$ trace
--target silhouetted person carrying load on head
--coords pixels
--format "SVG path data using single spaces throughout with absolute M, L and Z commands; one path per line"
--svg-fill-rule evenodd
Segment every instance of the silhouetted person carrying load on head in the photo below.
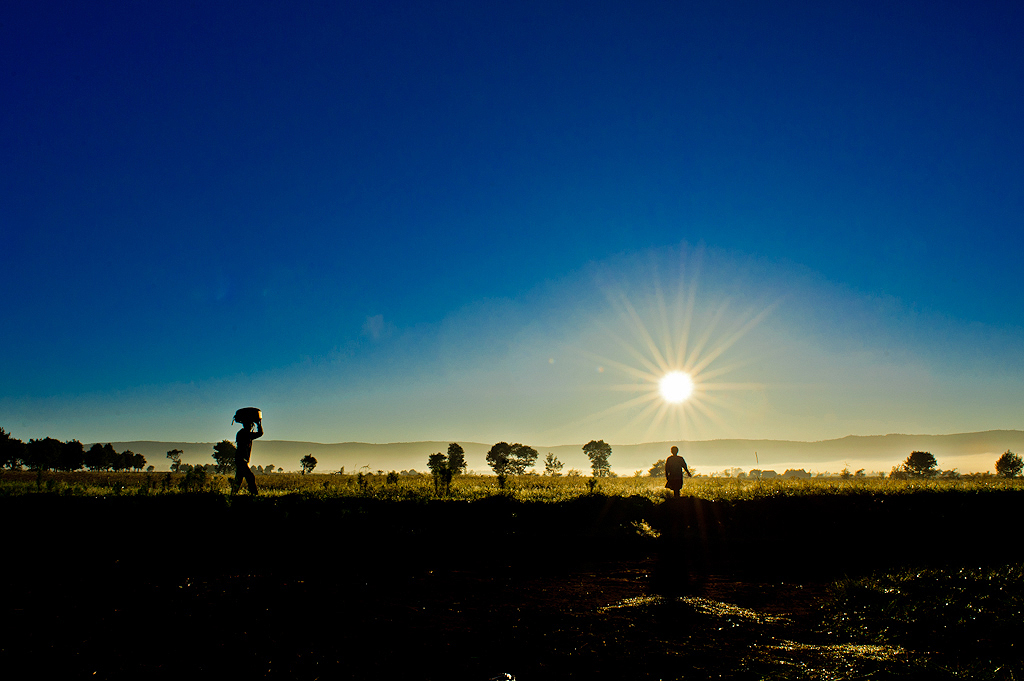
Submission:
M 665 473 L 667 480 L 665 487 L 673 490 L 674 496 L 678 498 L 683 484 L 683 476 L 684 470 L 688 478 L 692 476 L 683 457 L 678 455 L 678 447 L 672 445 L 671 450 L 671 455 L 666 459 L 665 468 Z
M 232 487 L 232 495 L 239 492 L 243 478 L 248 484 L 250 493 L 254 495 L 258 494 L 255 477 L 249 467 L 253 439 L 262 437 L 263 433 L 260 410 L 253 407 L 238 409 L 233 420 L 243 425 L 236 435 L 236 451 L 235 458 L 236 472 Z M 256 431 L 252 432 L 255 424 Z

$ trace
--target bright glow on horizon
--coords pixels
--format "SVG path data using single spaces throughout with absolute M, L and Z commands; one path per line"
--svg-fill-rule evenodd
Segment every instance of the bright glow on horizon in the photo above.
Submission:
M 581 353 L 594 363 L 628 378 L 628 383 L 604 386 L 608 389 L 635 395 L 587 417 L 578 423 L 600 422 L 607 425 L 614 423 L 613 431 L 634 433 L 633 427 L 642 426 L 645 430 L 635 441 L 699 439 L 706 425 L 712 425 L 714 431 L 727 433 L 731 431 L 729 413 L 741 408 L 742 401 L 727 396 L 729 392 L 762 390 L 764 384 L 722 381 L 723 376 L 747 364 L 739 358 L 725 359 L 729 350 L 768 315 L 774 305 L 737 313 L 729 309 L 728 299 L 709 305 L 698 305 L 695 278 L 685 283 L 681 274 L 674 295 L 669 300 L 656 280 L 652 282 L 654 295 L 637 305 L 621 289 L 610 292 L 609 301 L 618 313 L 618 320 L 600 325 L 601 331 L 612 344 L 611 350 L 618 359 L 585 351 Z M 630 414 L 624 421 L 616 423 L 612 416 Z
M 659 391 L 662 397 L 669 403 L 678 404 L 684 401 L 690 397 L 694 389 L 694 385 L 693 381 L 689 375 L 683 372 L 677 371 L 673 371 L 666 374 L 659 382 Z

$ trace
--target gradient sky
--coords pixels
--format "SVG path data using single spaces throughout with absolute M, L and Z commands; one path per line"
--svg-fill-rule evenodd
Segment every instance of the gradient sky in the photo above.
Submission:
M 718 437 L 813 439 L 894 432 L 939 433 L 1022 427 L 1024 195 L 1024 6 L 1015 2 L 799 3 L 545 2 L 242 3 L 19 3 L 0 22 L 0 303 L 0 425 L 20 438 L 214 441 L 231 436 L 230 417 L 238 406 L 261 406 L 270 438 L 314 441 L 507 440 L 534 444 Z M 674 421 L 628 404 L 646 385 L 629 371 L 647 351 L 640 328 L 676 344 L 686 321 L 672 310 L 679 293 L 694 300 L 688 348 L 708 331 L 706 349 L 725 348 L 711 363 L 733 387 Z

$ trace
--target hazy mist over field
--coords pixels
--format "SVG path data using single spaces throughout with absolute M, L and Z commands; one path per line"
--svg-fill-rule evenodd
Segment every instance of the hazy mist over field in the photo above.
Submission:
M 677 444 L 695 473 L 710 475 L 732 468 L 774 470 L 781 475 L 788 469 L 804 469 L 810 473 L 837 474 L 844 469 L 887 473 L 915 450 L 927 450 L 935 455 L 941 470 L 957 469 L 961 473 L 992 471 L 994 462 L 1005 450 L 1024 451 L 1024 431 L 991 431 L 940 436 L 920 435 L 894 435 L 845 438 L 815 442 L 744 440 L 679 441 L 626 445 L 612 444 L 611 469 L 619 475 L 630 476 L 640 469 L 645 476 L 655 460 L 666 458 L 670 445 Z M 374 444 L 353 442 L 329 444 L 308 442 L 265 440 L 255 445 L 251 465 L 280 467 L 287 471 L 297 471 L 300 457 L 311 453 L 317 460 L 316 473 L 334 473 L 344 467 L 346 473 L 413 470 L 425 473 L 427 457 L 434 452 L 446 452 L 449 443 L 444 441 Z M 168 470 L 169 462 L 164 455 L 171 449 L 181 449 L 183 463 L 210 464 L 213 443 L 136 441 L 112 443 L 118 451 L 126 449 L 142 454 L 159 470 Z M 590 475 L 590 462 L 579 444 L 547 446 L 529 443 L 541 454 L 535 470 L 543 473 L 543 457 L 552 452 L 565 464 L 563 475 L 573 468 Z M 465 451 L 469 469 L 479 474 L 491 474 L 484 457 L 493 443 L 459 442 Z

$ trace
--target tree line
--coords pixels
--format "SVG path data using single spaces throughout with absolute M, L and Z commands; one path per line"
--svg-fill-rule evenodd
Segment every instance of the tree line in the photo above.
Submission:
M 960 477 L 956 470 L 940 470 L 936 459 L 930 452 L 914 451 L 899 466 L 893 467 L 889 477 L 898 479 L 917 478 L 956 478 Z M 1014 478 L 1020 476 L 1024 466 L 1024 460 L 1017 454 L 1007 450 L 994 464 L 997 476 L 1005 478 Z
M 497 477 L 499 488 L 504 488 L 509 475 L 523 475 L 536 464 L 539 454 L 534 448 L 520 443 L 510 444 L 504 441 L 493 444 L 484 459 Z M 450 443 L 446 454 L 438 452 L 428 456 L 427 466 L 434 480 L 435 492 L 448 491 L 454 476 L 464 473 L 467 467 L 464 449 L 457 443 Z M 596 441 L 592 440 L 581 448 L 590 458 L 593 477 L 608 477 L 612 474 L 610 470 L 610 457 L 613 449 L 602 440 Z M 549 452 L 544 461 L 544 475 L 560 476 L 564 465 L 554 454 Z
M 0 427 L 0 467 L 16 470 L 27 468 L 33 471 L 54 471 L 69 472 L 84 469 L 95 471 L 124 471 L 131 470 L 140 471 L 146 468 L 147 462 L 143 455 L 127 450 L 118 453 L 110 443 L 103 445 L 97 443 L 87 450 L 79 440 L 62 441 L 52 438 L 31 439 L 26 444 Z
M 84 469 L 95 471 L 141 471 L 147 468 L 146 457 L 130 450 L 118 452 L 109 444 L 94 443 L 87 451 L 79 440 L 62 441 L 52 438 L 31 439 L 25 443 L 0 427 L 0 468 L 20 470 L 69 472 Z M 501 488 L 509 475 L 523 475 L 536 464 L 540 454 L 533 448 L 519 443 L 510 444 L 503 441 L 493 445 L 484 458 L 498 479 Z M 450 443 L 446 454 L 429 454 L 427 464 L 438 491 L 449 489 L 453 477 L 465 473 L 467 468 L 464 449 L 457 443 Z M 182 450 L 175 449 L 167 452 L 172 472 L 187 473 L 197 468 L 225 474 L 234 472 L 236 447 L 230 440 L 223 440 L 213 446 L 213 464 L 195 466 L 181 462 Z M 957 471 L 941 471 L 933 454 L 915 450 L 889 474 L 893 478 L 919 478 L 958 477 Z M 601 440 L 592 440 L 582 447 L 590 460 L 593 477 L 614 476 L 610 469 L 611 446 Z M 1024 469 L 1024 459 L 1008 449 L 995 463 L 996 475 L 1006 478 L 1019 477 Z M 564 464 L 550 451 L 544 459 L 544 475 L 561 476 Z M 299 463 L 303 474 L 314 470 L 318 461 L 310 454 L 301 458 Z M 647 475 L 658 478 L 664 474 L 665 459 L 654 463 Z M 250 467 L 257 473 L 266 474 L 283 471 L 270 465 Z M 570 476 L 579 473 L 572 469 Z
M 0 468 L 18 470 L 71 472 L 86 469 L 92 471 L 153 471 L 155 466 L 149 465 L 143 455 L 127 449 L 118 453 L 110 443 L 105 444 L 95 443 L 88 449 L 76 439 L 63 442 L 50 437 L 31 439 L 26 443 L 0 427 Z M 211 464 L 190 464 L 182 462 L 183 450 L 174 449 L 167 452 L 171 472 L 186 474 L 201 469 L 206 473 L 217 473 L 226 474 L 235 472 L 235 444 L 228 440 L 224 440 L 214 445 L 211 456 L 215 462 Z M 265 466 L 251 466 L 252 471 L 261 474 L 280 473 L 284 470 L 269 463 Z M 312 471 L 317 463 L 313 455 L 306 455 L 299 462 L 303 473 Z

